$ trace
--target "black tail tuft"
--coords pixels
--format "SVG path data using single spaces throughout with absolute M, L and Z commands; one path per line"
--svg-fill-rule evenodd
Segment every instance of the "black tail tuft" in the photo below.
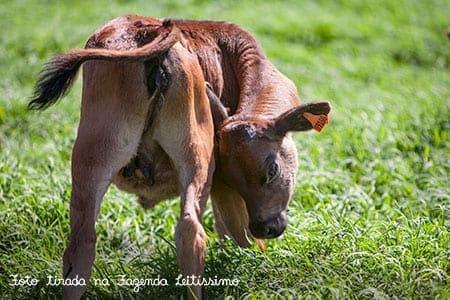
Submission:
M 66 94 L 75 80 L 78 70 L 82 63 L 82 61 L 75 56 L 68 54 L 63 54 L 52 59 L 45 67 L 41 73 L 35 87 L 33 98 L 28 105 L 28 110 L 43 110 L 56 103 L 60 98 Z

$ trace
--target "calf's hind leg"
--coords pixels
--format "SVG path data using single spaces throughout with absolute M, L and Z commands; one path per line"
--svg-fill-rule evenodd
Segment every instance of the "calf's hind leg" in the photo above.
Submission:
M 178 44 L 176 44 L 169 53 L 165 65 L 171 75 L 171 83 L 165 95 L 165 101 L 155 121 L 155 138 L 170 158 L 178 175 L 181 194 L 181 207 L 180 218 L 176 231 L 176 243 L 178 264 L 184 276 L 199 276 L 203 275 L 206 246 L 206 236 L 202 224 L 202 213 L 207 200 L 211 185 L 214 168 L 213 149 L 213 123 L 204 85 L 204 79 L 200 66 L 196 57 Z M 201 286 L 191 286 L 192 291 L 196 298 L 201 298 Z
M 90 277 L 95 255 L 96 236 L 95 231 L 95 223 L 102 199 L 112 179 L 112 176 L 132 158 L 136 151 L 144 128 L 147 109 L 149 104 L 148 93 L 144 84 L 140 85 L 140 81 L 145 83 L 143 66 L 136 64 L 129 64 L 102 62 L 86 62 L 84 69 L 83 96 L 80 123 L 72 157 L 72 189 L 70 205 L 70 232 L 69 241 L 63 259 L 63 275 L 65 279 L 74 279 L 83 280 L 87 284 Z M 64 285 L 63 290 L 63 299 L 79 299 L 86 289 L 86 285 Z

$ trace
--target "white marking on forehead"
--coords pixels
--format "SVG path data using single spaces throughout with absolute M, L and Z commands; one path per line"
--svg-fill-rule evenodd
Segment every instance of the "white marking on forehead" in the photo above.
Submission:
M 236 131 L 243 132 L 252 139 L 258 136 L 258 131 L 256 127 L 250 123 L 244 123 L 238 122 L 240 123 L 233 123 L 226 125 L 225 125 L 224 129 L 227 131 Z
M 252 139 L 256 137 L 257 136 L 257 132 L 255 127 L 253 126 L 247 126 L 246 125 L 245 130 L 250 138 L 252 138 Z

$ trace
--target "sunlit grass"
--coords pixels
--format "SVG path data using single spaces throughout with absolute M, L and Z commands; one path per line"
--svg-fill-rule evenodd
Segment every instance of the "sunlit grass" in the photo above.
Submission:
M 296 83 L 303 101 L 329 99 L 334 107 L 329 126 L 320 134 L 296 134 L 300 163 L 296 191 L 290 207 L 288 229 L 280 239 L 267 242 L 267 252 L 261 253 L 257 248 L 239 249 L 231 241 L 219 242 L 214 230 L 211 207 L 205 213 L 204 224 L 209 237 L 205 276 L 209 278 L 237 278 L 238 286 L 204 287 L 205 299 L 231 297 L 249 299 L 278 298 L 338 298 L 363 299 L 450 298 L 449 265 L 450 187 L 448 181 L 449 170 L 450 42 L 445 35 L 450 7 L 448 1 L 228 1 L 100 1 L 13 1 L 2 3 L 0 10 L 0 164 L 0 298 L 60 298 L 61 288 L 46 285 L 48 275 L 59 276 L 62 267 L 61 258 L 68 236 L 68 206 L 70 194 L 70 157 L 79 115 L 80 84 L 59 104 L 42 113 L 27 112 L 25 107 L 40 69 L 52 55 L 75 47 L 81 48 L 90 34 L 108 20 L 126 13 L 167 17 L 225 20 L 237 23 L 254 34 L 276 66 Z M 97 226 L 99 244 L 92 278 L 109 281 L 110 285 L 92 284 L 87 289 L 88 298 L 177 298 L 186 294 L 186 289 L 174 285 L 178 274 L 174 245 L 174 231 L 179 211 L 179 201 L 175 199 L 160 204 L 150 211 L 143 211 L 132 196 L 111 188 L 105 197 Z M 169 286 L 142 287 L 137 293 L 129 286 L 119 286 L 116 281 L 121 275 L 130 278 L 167 278 Z M 13 274 L 40 279 L 36 286 L 10 286 Z

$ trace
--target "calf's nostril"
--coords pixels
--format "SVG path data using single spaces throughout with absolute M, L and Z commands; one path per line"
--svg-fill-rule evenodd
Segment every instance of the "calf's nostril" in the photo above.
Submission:
M 267 228 L 266 226 L 266 235 L 267 237 L 271 237 L 274 236 L 275 231 L 273 227 L 272 226 L 268 226 Z

